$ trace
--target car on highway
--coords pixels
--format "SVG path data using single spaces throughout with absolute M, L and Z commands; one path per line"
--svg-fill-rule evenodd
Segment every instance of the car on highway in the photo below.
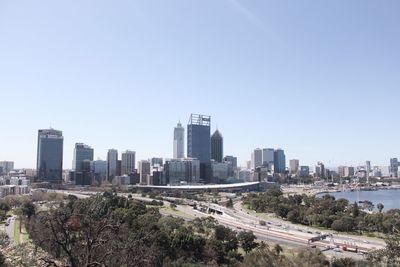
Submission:
M 343 251 L 339 248 L 334 248 L 333 251 L 335 252 L 339 252 L 340 253 Z

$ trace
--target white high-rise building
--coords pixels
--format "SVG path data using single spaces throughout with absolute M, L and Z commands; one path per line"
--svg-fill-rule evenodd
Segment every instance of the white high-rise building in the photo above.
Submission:
M 135 167 L 135 151 L 127 150 L 126 151 L 122 153 L 121 166 L 121 175 L 129 175 L 133 173 L 134 173 Z
M 371 169 L 371 163 L 370 161 L 366 161 L 366 166 L 365 168 L 366 172 L 367 184 L 369 184 L 369 181 Z
M 184 129 L 181 124 L 180 121 L 174 129 L 174 133 L 173 150 L 173 157 L 176 158 L 184 158 Z
M 262 166 L 263 162 L 263 154 L 261 149 L 259 148 L 257 148 L 253 151 L 252 156 L 252 169 L 254 169 L 254 170 L 258 167 Z
M 107 174 L 106 176 L 108 181 L 111 182 L 114 177 L 117 176 L 118 158 L 118 150 L 114 149 L 109 149 L 107 155 Z

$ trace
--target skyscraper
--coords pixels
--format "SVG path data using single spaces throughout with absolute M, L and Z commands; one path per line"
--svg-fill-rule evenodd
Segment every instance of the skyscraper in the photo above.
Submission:
M 14 162 L 12 161 L 1 161 L 0 163 L 0 167 L 2 170 L 1 169 L 0 174 L 7 174 L 11 171 L 14 170 Z
M 297 159 L 293 159 L 289 161 L 290 173 L 293 174 L 297 174 L 299 170 L 299 160 Z
M 272 169 L 274 165 L 274 151 L 276 151 L 272 148 L 264 148 L 262 151 L 262 165 L 266 167 L 268 167 L 269 170 L 273 170 Z
M 216 130 L 211 137 L 211 159 L 221 163 L 223 160 L 223 138 L 219 131 L 217 130 Z
M 399 177 L 398 176 L 399 165 L 398 158 L 391 158 L 390 161 L 390 176 L 395 178 Z
M 158 157 L 154 157 L 150 159 L 151 165 L 153 167 L 162 167 L 163 165 L 163 158 Z
M 210 162 L 210 155 L 211 157 L 210 148 L 210 128 L 211 118 L 210 116 L 195 114 L 191 114 L 188 125 L 187 140 L 187 156 L 190 158 L 194 158 L 199 159 L 201 163 L 206 163 Z
M 252 153 L 252 169 L 254 169 L 254 170 L 258 167 L 262 166 L 263 162 L 262 163 L 263 159 L 262 154 L 263 154 L 261 149 L 260 148 L 256 148 Z
M 211 120 L 210 116 L 195 114 L 191 114 L 188 124 L 187 137 L 187 154 L 188 158 L 194 158 L 200 160 L 200 177 L 205 183 L 209 183 L 212 177 L 212 173 L 210 161 L 211 155 L 210 151 L 211 147 L 210 126 Z
M 174 129 L 174 133 L 173 150 L 173 157 L 176 158 L 184 158 L 184 129 L 181 124 L 180 121 Z
M 118 160 L 118 151 L 115 149 L 109 149 L 107 155 L 107 172 L 106 176 L 108 181 L 111 182 L 114 177 L 117 176 Z
M 366 165 L 365 170 L 366 172 L 367 184 L 369 184 L 369 181 L 371 169 L 371 163 L 370 161 L 366 161 Z
M 92 164 L 91 169 L 97 182 L 100 184 L 106 180 L 107 174 L 107 165 L 108 167 L 107 161 L 101 160 L 99 159 L 92 162 Z
M 237 157 L 231 156 L 225 156 L 224 159 L 224 161 L 230 163 L 233 169 L 236 170 L 238 166 L 237 163 Z
M 284 150 L 280 149 L 276 149 L 274 153 L 274 172 L 277 173 L 285 173 L 286 169 L 286 159 L 285 155 Z
M 61 183 L 62 181 L 63 152 L 63 140 L 62 131 L 57 130 L 53 129 L 39 129 L 38 132 L 37 160 L 37 170 L 38 174 L 37 177 L 39 181 L 44 181 L 54 183 Z
M 139 165 L 140 180 L 140 184 L 146 185 L 149 184 L 148 176 L 150 176 L 151 165 L 149 161 L 145 160 L 141 160 L 138 165 Z
M 200 161 L 196 159 L 187 158 L 185 159 L 175 159 L 167 160 L 164 166 L 165 166 L 166 182 L 171 185 L 176 185 L 184 182 L 189 184 L 194 183 L 198 183 L 200 178 Z
M 74 171 L 79 172 L 83 170 L 83 161 L 86 160 L 93 161 L 93 157 L 94 151 L 92 150 L 94 149 L 89 146 L 82 143 L 76 143 L 75 145 L 73 159 L 72 168 Z
M 127 150 L 126 151 L 122 153 L 121 160 L 121 175 L 129 175 L 133 173 L 134 173 L 135 167 L 135 151 Z

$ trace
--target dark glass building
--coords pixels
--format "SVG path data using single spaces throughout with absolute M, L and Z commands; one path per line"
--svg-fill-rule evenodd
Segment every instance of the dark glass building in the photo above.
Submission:
M 211 117 L 203 115 L 195 114 L 191 114 L 189 122 L 187 128 L 188 128 L 187 135 L 187 156 L 190 158 L 195 158 L 201 161 L 199 163 L 206 163 L 210 162 L 210 129 Z
M 75 145 L 73 159 L 72 169 L 77 172 L 83 171 L 84 167 L 83 162 L 86 160 L 93 161 L 94 153 L 94 149 L 89 146 L 82 143 L 76 143 Z
M 285 155 L 284 150 L 280 149 L 276 149 L 274 153 L 274 172 L 277 173 L 285 173 L 286 169 L 286 159 Z
M 51 129 L 39 129 L 38 132 L 37 160 L 37 180 L 40 181 L 54 183 L 62 183 L 62 177 L 63 155 L 63 140 L 62 131 Z
M 210 150 L 211 146 L 210 135 L 210 130 L 211 118 L 210 116 L 195 114 L 191 114 L 187 128 L 187 156 L 190 158 L 197 158 L 200 162 L 200 180 L 206 183 L 210 182 L 212 177 L 211 165 L 210 160 L 211 154 Z
M 211 137 L 211 159 L 212 159 L 218 162 L 222 162 L 223 160 L 223 138 L 219 131 L 217 130 L 216 130 Z

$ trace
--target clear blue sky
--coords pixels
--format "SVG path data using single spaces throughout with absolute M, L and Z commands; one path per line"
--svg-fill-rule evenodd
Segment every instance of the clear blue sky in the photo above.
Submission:
M 214 0 L 72 1 L 27 1 L 3 0 L 0 4 L 0 160 L 14 160 L 17 167 L 35 167 L 37 138 L 37 129 L 51 126 L 64 132 L 64 167 L 71 167 L 74 142 L 84 142 L 95 148 L 95 157 L 105 158 L 108 148 L 136 150 L 138 160 L 153 156 L 172 157 L 172 129 L 179 119 L 186 125 L 190 113 L 202 113 L 212 116 L 213 131 L 216 124 L 224 136 L 225 154 L 237 155 L 241 163 L 250 158 L 251 150 L 257 147 L 280 147 L 285 149 L 287 158 L 299 158 L 302 164 L 312 165 L 320 160 L 330 167 L 346 163 L 357 165 L 368 159 L 375 165 L 388 165 L 389 157 L 400 156 L 400 126 L 399 122 L 400 80 L 400 2 L 396 0 L 379 1 L 357 0 L 352 1 Z

